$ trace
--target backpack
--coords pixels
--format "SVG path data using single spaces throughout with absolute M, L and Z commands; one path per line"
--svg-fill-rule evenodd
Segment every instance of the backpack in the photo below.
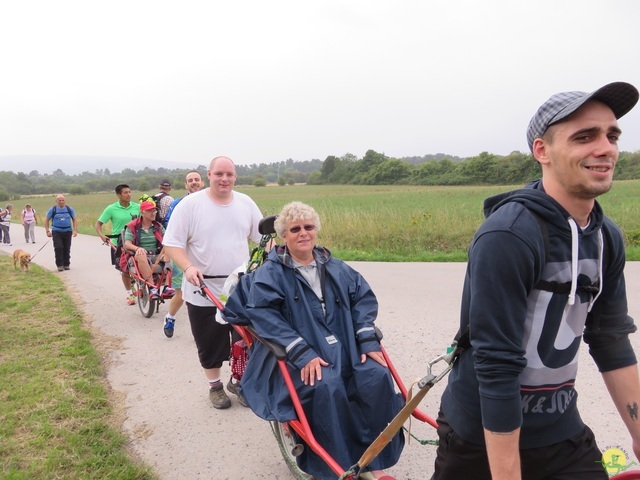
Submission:
M 233 343 L 231 346 L 229 363 L 233 378 L 239 381 L 241 380 L 245 370 L 248 359 L 248 349 L 244 340 L 240 339 Z
M 120 264 L 121 258 L 122 258 L 124 242 L 124 228 L 123 230 L 117 237 L 116 247 L 114 255 L 116 268 L 121 271 L 122 271 Z
M 155 202 L 157 208 L 156 211 L 156 216 L 155 220 L 161 224 L 164 224 L 164 218 L 161 216 L 160 211 L 159 204 L 162 199 L 166 196 L 168 196 L 168 193 L 164 192 L 160 192 L 155 194 L 150 198 Z
M 52 227 L 63 229 L 72 229 L 72 217 L 70 208 L 67 204 L 64 209 L 58 211 L 57 206 L 58 205 L 54 205 L 51 210 L 52 214 L 51 213 Z M 65 209 L 67 216 L 64 215 Z
M 132 256 L 124 247 L 124 240 L 125 234 L 127 227 L 133 234 L 133 242 L 135 245 L 139 237 L 139 232 L 141 228 L 141 217 L 128 223 L 119 236 L 118 241 L 118 245 L 120 245 L 121 253 L 119 263 L 121 271 L 127 271 L 128 267 L 128 260 Z M 152 225 L 154 236 L 156 237 L 157 249 L 159 252 L 162 247 L 162 242 L 163 238 L 162 234 L 161 225 L 155 223 Z

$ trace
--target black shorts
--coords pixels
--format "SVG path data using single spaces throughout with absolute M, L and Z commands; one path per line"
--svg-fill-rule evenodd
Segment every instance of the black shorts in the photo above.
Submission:
M 576 436 L 556 444 L 538 448 L 520 450 L 523 480 L 605 480 L 609 478 L 602 464 L 602 454 L 597 445 L 592 430 L 585 426 L 584 431 Z M 440 442 L 435 463 L 435 472 L 431 480 L 455 480 L 460 479 L 491 480 L 487 454 L 485 446 L 473 444 L 462 439 L 455 433 L 440 412 L 437 429 Z
M 199 360 L 202 367 L 206 369 L 220 368 L 224 361 L 229 361 L 230 351 L 230 325 L 218 323 L 215 319 L 217 309 L 213 306 L 199 306 L 193 305 L 187 302 L 187 309 L 193 336 L 197 347 Z

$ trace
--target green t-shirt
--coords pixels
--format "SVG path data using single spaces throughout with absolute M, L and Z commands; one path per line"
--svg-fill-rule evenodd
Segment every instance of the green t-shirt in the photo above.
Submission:
M 153 226 L 146 231 L 140 227 L 140 237 L 135 244 L 143 248 L 148 252 L 157 253 L 158 249 L 157 240 L 153 232 Z M 127 228 L 124 235 L 125 241 L 128 240 L 133 242 L 134 236 L 132 231 Z M 164 235 L 164 228 L 161 227 L 162 234 Z
M 120 233 L 126 226 L 131 221 L 140 216 L 140 211 L 139 204 L 131 201 L 128 207 L 123 207 L 118 200 L 116 202 L 106 207 L 100 216 L 98 221 L 105 224 L 111 221 L 111 233 L 115 235 Z M 117 244 L 117 239 L 111 239 L 113 244 Z

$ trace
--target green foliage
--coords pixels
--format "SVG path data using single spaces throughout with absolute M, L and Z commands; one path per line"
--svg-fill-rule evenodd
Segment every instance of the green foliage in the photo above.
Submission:
M 370 169 L 364 179 L 364 183 L 372 185 L 386 185 L 407 183 L 407 179 L 411 176 L 411 166 L 406 162 L 395 159 L 389 159 L 382 162 L 378 163 Z
M 457 157 L 448 157 L 443 154 L 421 157 L 410 157 L 401 159 L 391 158 L 370 149 L 361 160 L 352 155 L 348 154 L 341 158 L 330 156 L 325 159 L 319 175 L 314 175 L 307 180 L 308 184 L 353 184 L 376 185 L 408 184 L 421 185 L 496 185 L 525 183 L 540 176 L 540 167 L 530 154 L 514 152 L 505 157 L 484 152 L 477 156 L 464 159 Z
M 334 156 L 328 156 L 323 163 L 321 170 L 321 176 L 323 180 L 327 180 L 332 175 L 336 168 L 336 164 L 341 160 Z
M 322 176 L 320 172 L 312 172 L 309 176 L 308 180 L 307 181 L 307 185 L 319 185 L 326 182 L 323 182 Z
M 624 180 L 640 178 L 640 151 L 634 153 L 624 152 L 621 153 L 614 173 L 614 179 Z
M 464 159 L 439 153 L 420 157 L 393 158 L 369 149 L 361 159 L 349 152 L 341 157 L 330 155 L 324 160 L 299 161 L 287 160 L 271 164 L 237 165 L 237 185 L 263 186 L 270 183 L 319 185 L 323 184 L 342 185 L 503 185 L 524 184 L 541 176 L 541 169 L 531 154 L 515 151 L 505 156 L 483 152 L 478 155 Z M 119 183 L 127 183 L 137 191 L 155 191 L 162 178 L 168 178 L 175 185 L 182 185 L 184 177 L 190 169 L 145 168 L 140 171 L 129 169 L 113 173 L 106 169 L 69 176 L 59 169 L 49 175 L 33 171 L 28 173 L 0 171 L 0 198 L 16 199 L 20 195 L 32 195 L 62 193 L 80 194 L 110 191 Z M 616 180 L 640 179 L 640 151 L 634 152 L 621 152 L 614 176 Z M 199 166 L 198 170 L 205 179 L 207 167 Z
M 69 194 L 79 195 L 88 194 L 89 190 L 86 186 L 82 185 L 69 185 L 67 189 Z

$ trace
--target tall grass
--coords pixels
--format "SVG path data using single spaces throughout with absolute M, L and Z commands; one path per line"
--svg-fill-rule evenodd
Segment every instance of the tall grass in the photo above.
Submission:
M 298 200 L 312 205 L 319 213 L 322 223 L 319 241 L 331 249 L 338 256 L 346 260 L 403 261 L 460 261 L 466 259 L 466 250 L 475 231 L 483 220 L 483 202 L 485 198 L 521 186 L 473 186 L 451 187 L 403 186 L 293 186 L 260 188 L 242 187 L 238 189 L 252 197 L 265 215 L 276 213 L 288 202 Z M 620 225 L 624 233 L 629 259 L 640 259 L 640 204 L 637 200 L 640 194 L 640 181 L 616 181 L 613 190 L 599 199 L 607 214 Z M 95 234 L 94 225 L 105 206 L 117 200 L 114 193 L 67 196 L 68 203 L 77 210 L 81 233 Z M 54 197 L 28 199 L 41 215 L 54 203 Z M 173 190 L 172 195 L 177 198 L 186 192 Z M 142 193 L 155 192 L 134 192 L 134 200 Z

